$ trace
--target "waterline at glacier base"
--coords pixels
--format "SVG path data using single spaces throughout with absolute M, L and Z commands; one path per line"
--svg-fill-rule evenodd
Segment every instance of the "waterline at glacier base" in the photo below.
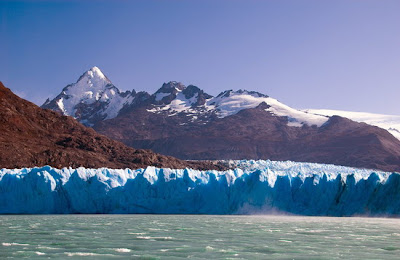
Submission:
M 400 174 L 323 164 L 267 161 L 232 161 L 230 166 L 237 166 L 237 169 L 222 172 L 216 171 L 202 171 L 187 169 L 160 169 L 152 167 L 137 170 L 125 169 L 87 169 L 83 168 L 73 169 L 69 168 L 57 169 L 47 166 L 39 168 L 0 169 L 0 214 L 123 214 L 127 213 L 152 214 L 284 214 L 327 216 L 386 216 L 393 217 L 400 216 Z

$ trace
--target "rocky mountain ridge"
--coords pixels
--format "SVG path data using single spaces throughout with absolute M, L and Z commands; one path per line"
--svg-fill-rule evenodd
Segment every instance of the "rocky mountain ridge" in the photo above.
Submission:
M 102 121 L 114 118 L 123 113 L 141 107 L 152 113 L 173 116 L 184 113 L 190 122 L 199 121 L 204 123 L 215 118 L 223 118 L 238 113 L 240 110 L 257 107 L 262 101 L 270 105 L 266 110 L 278 116 L 287 116 L 291 126 L 314 125 L 320 126 L 327 121 L 328 117 L 308 113 L 291 108 L 268 96 L 254 91 L 240 90 L 236 91 L 230 90 L 223 91 L 215 97 L 206 93 L 195 85 L 186 86 L 179 82 L 173 81 L 164 84 L 153 95 L 146 92 L 136 92 L 135 90 L 123 92 L 113 85 L 107 77 L 97 67 L 93 67 L 81 76 L 76 83 L 66 86 L 58 96 L 51 100 L 48 100 L 41 106 L 75 118 L 82 123 L 88 126 L 93 126 Z

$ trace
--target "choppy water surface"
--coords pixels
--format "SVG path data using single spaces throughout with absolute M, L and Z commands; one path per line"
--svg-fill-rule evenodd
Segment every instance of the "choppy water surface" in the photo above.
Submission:
M 400 219 L 360 218 L 340 218 L 277 216 L 216 216 L 194 215 L 34 215 L 27 216 L 13 215 L 2 215 L 0 219 L 0 258 L 15 257 L 33 257 L 92 258 L 96 259 L 103 258 L 171 259 L 182 258 L 205 259 L 362 259 L 398 259 L 400 255 Z

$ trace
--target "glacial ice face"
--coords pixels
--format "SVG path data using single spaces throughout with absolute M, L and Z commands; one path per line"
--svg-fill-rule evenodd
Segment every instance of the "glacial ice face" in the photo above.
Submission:
M 14 214 L 25 213 L 31 214 L 62 213 L 158 213 L 181 214 L 252 214 L 285 213 L 307 215 L 319 215 L 342 216 L 360 215 L 393 216 L 400 215 L 400 174 L 322 164 L 289 162 L 259 161 L 229 161 L 228 164 L 239 168 L 223 172 L 213 171 L 201 171 L 189 169 L 160 169 L 152 167 L 137 170 L 125 169 L 87 169 L 83 168 L 73 169 L 69 168 L 57 169 L 49 167 L 18 169 L 0 169 L 0 213 L 10 213 Z

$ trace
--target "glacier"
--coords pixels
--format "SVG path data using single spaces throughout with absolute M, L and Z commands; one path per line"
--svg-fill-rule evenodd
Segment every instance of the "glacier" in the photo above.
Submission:
M 225 171 L 204 171 L 189 169 L 163 169 L 152 167 L 134 170 L 130 169 L 110 169 L 106 168 L 94 169 L 79 168 L 75 169 L 69 168 L 57 169 L 49 166 L 32 168 L 0 170 L 0 214 L 98 214 L 102 213 L 119 214 L 134 213 L 149 214 L 285 214 L 331 216 L 400 216 L 400 174 L 324 164 L 291 162 L 243 160 L 241 161 L 224 161 L 233 169 Z

